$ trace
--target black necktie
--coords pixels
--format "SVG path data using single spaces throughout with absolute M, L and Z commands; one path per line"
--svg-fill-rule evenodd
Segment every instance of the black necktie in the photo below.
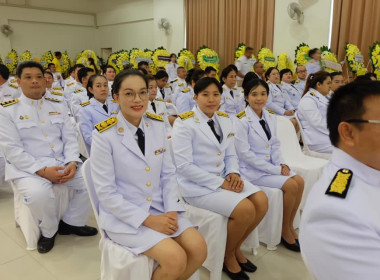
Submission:
M 234 95 L 232 90 L 230 90 L 230 93 L 233 98 L 234 98 Z
M 105 104 L 102 106 L 104 110 L 108 113 L 108 108 L 106 104 Z
M 165 94 L 164 89 L 165 88 L 160 89 L 163 99 L 165 98 Z
M 144 133 L 141 128 L 138 128 L 136 133 L 138 137 L 138 145 L 140 148 L 140 149 L 145 156 L 145 138 Z
M 269 141 L 271 137 L 270 131 L 268 131 L 268 128 L 267 130 L 265 119 L 264 121 L 263 119 L 259 121 Z
M 156 113 L 156 107 L 154 102 L 152 100 L 151 105 L 152 107 L 154 112 Z
M 220 143 L 221 138 L 216 132 L 214 124 L 214 122 L 212 119 L 207 122 L 216 138 L 217 138 L 218 142 Z

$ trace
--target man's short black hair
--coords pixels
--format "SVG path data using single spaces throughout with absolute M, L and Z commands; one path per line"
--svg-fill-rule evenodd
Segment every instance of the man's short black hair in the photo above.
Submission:
M 48 63 L 48 68 L 50 68 L 50 66 L 55 66 L 55 64 L 53 63 Z
M 196 83 L 194 87 L 194 94 L 197 95 L 202 91 L 212 84 L 215 84 L 217 87 L 220 94 L 222 94 L 223 90 L 221 85 L 218 81 L 217 79 L 209 77 L 205 77 L 200 79 L 196 82 Z
M 361 119 L 363 114 L 365 113 L 364 102 L 365 99 L 372 96 L 380 96 L 380 82 L 376 81 L 355 81 L 339 88 L 332 96 L 330 100 L 327 112 L 327 124 L 330 134 L 329 134 L 331 143 L 337 147 L 339 142 L 339 136 L 338 127 L 341 122 L 353 119 Z
M 44 75 L 47 74 L 51 76 L 53 78 L 54 78 L 53 74 L 49 71 L 44 71 Z
M 79 70 L 77 76 L 78 74 L 78 79 L 80 82 L 81 84 L 83 79 L 83 78 L 87 77 L 88 73 L 90 72 L 94 72 L 94 70 L 93 69 L 88 67 L 83 67 L 85 68 L 82 68 Z
M 59 51 L 57 51 L 53 54 L 57 57 L 58 56 L 62 56 L 62 53 Z
M 207 66 L 204 71 L 205 71 L 206 74 L 209 74 L 213 71 L 217 72 L 216 71 L 216 69 L 215 68 L 211 66 Z
M 138 64 L 138 68 L 141 68 L 143 65 L 148 66 L 149 66 L 148 62 L 146 61 L 140 61 Z
M 113 69 L 115 72 L 116 74 L 116 72 L 115 68 L 111 65 L 105 65 L 103 69 L 104 73 L 106 72 L 108 68 Z
M 26 68 L 36 68 L 40 69 L 42 75 L 44 72 L 42 65 L 40 63 L 33 61 L 24 61 L 26 62 L 22 62 L 17 68 L 16 73 L 18 78 L 21 78 L 22 73 L 25 67 Z
M 10 73 L 9 69 L 3 64 L 0 64 L 0 77 L 1 75 L 4 80 L 8 80 Z

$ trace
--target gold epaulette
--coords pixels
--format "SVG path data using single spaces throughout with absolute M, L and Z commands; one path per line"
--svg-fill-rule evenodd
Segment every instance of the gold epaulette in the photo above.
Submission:
M 63 93 L 62 92 L 54 91 L 49 92 L 54 95 L 63 96 Z
M 76 89 L 74 92 L 74 93 L 83 92 L 83 89 Z
M 168 83 L 167 85 L 166 83 L 165 88 L 171 88 L 171 87 Z
M 116 103 L 116 100 L 112 99 L 109 101 Z
M 58 103 L 62 101 L 61 100 L 53 98 L 47 97 L 45 97 L 46 100 L 56 102 Z
M 237 114 L 236 117 L 238 117 L 240 119 L 244 117 L 245 115 L 246 117 L 246 113 L 245 110 L 243 110 Z
M 17 79 L 12 79 L 8 82 L 13 83 L 17 83 Z
M 301 80 L 297 79 L 296 78 L 295 83 L 300 83 L 300 81 Z
M 186 88 L 181 91 L 185 93 L 190 91 L 190 89 L 188 88 Z
M 353 174 L 352 170 L 346 169 L 341 169 L 337 171 L 337 172 L 325 193 L 326 195 L 337 196 L 335 197 L 345 198 L 347 194 Z
M 195 115 L 194 111 L 187 111 L 189 112 L 182 113 L 178 115 L 181 119 L 181 120 L 185 120 L 190 118 L 194 116 Z
M 233 88 L 232 90 L 237 90 L 237 88 Z
M 164 102 L 164 99 L 160 98 L 157 98 L 154 100 Z
M 311 97 L 312 96 L 317 96 L 312 92 L 310 92 Z
M 146 111 L 146 115 L 150 118 L 156 120 L 161 121 L 163 122 L 164 120 L 162 116 L 154 114 L 147 112 Z
M 74 82 L 71 82 L 66 85 L 67 86 L 71 86 L 75 84 Z
M 18 86 L 13 84 L 8 83 L 8 86 L 15 89 L 18 89 Z
M 6 101 L 0 103 L 2 107 L 5 107 L 13 105 L 19 102 L 19 99 L 14 99 Z
M 275 114 L 275 112 L 274 111 L 270 109 L 265 109 L 271 114 Z
M 53 87 L 53 90 L 62 90 L 62 88 L 60 87 Z
M 242 88 L 241 93 L 244 93 L 244 89 L 243 90 Z
M 216 113 L 217 115 L 229 118 L 229 115 L 227 113 L 219 111 L 216 111 Z
M 87 101 L 80 103 L 81 106 L 84 107 L 90 104 L 90 101 Z
M 267 83 L 269 85 L 272 83 L 268 80 Z
M 181 83 L 177 85 L 181 87 L 182 85 L 183 87 L 183 83 Z
M 118 120 L 116 117 L 111 117 L 95 125 L 95 127 L 98 131 L 100 133 L 108 129 L 116 124 L 117 124 Z

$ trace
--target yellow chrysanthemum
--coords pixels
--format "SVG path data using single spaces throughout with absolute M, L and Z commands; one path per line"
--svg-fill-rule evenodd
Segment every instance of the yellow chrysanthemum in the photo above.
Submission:
M 209 66 L 210 66 L 217 70 L 215 71 L 218 73 L 220 68 L 218 55 L 215 51 L 211 49 L 206 46 L 202 46 L 197 52 L 197 61 L 199 65 L 202 70 L 206 70 L 204 69 Z
M 30 51 L 27 50 L 23 52 L 19 59 L 21 61 L 28 61 L 32 60 L 32 57 Z
M 152 51 L 148 50 L 143 51 L 143 50 L 135 48 L 134 48 L 130 51 L 129 56 L 130 60 L 130 64 L 132 64 L 134 69 L 137 69 L 138 67 L 138 63 L 143 60 L 148 62 L 151 65 L 153 62 L 151 58 L 152 58 Z
M 5 64 L 11 73 L 14 71 L 18 64 L 18 56 L 16 51 L 12 49 L 7 55 L 4 60 Z
M 352 72 L 358 76 L 363 75 L 366 73 L 366 69 L 364 63 L 359 61 L 357 61 L 358 56 L 362 56 L 362 54 L 357 46 L 353 44 L 352 44 L 347 43 L 345 47 L 346 51 L 346 60 L 349 68 L 351 72 Z
M 307 44 L 303 43 L 302 43 L 298 46 L 297 47 L 295 53 L 295 61 L 297 65 L 306 65 L 309 59 L 308 54 L 310 50 L 310 48 Z
M 257 55 L 258 55 L 258 60 L 263 64 L 264 68 L 265 71 L 271 67 L 276 67 L 276 60 L 271 50 L 265 47 L 262 47 L 259 51 Z
M 335 63 L 338 63 L 337 59 L 335 54 L 329 51 L 323 51 L 321 57 L 322 60 L 328 60 Z M 328 67 L 324 67 L 323 70 L 329 72 L 329 73 L 336 72 L 338 71 L 336 70 Z
M 53 59 L 53 55 L 51 51 L 47 51 L 42 55 L 41 60 L 41 62 L 40 62 L 44 69 L 47 69 L 49 63 L 51 63 Z
M 154 70 L 155 72 L 158 67 L 164 67 L 169 63 L 170 59 L 170 54 L 165 48 L 161 47 L 158 47 L 153 53 L 152 58 L 154 66 Z M 151 70 L 152 72 L 152 69 Z
M 123 70 L 125 65 L 129 64 L 129 52 L 127 51 L 122 51 L 120 52 L 119 52 L 116 59 L 116 63 L 118 71 L 119 72 Z

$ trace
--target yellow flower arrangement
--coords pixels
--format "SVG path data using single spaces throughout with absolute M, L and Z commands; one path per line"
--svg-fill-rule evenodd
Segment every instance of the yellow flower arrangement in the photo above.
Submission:
M 289 69 L 291 70 L 293 74 L 293 77 L 295 80 L 296 76 L 293 60 L 292 62 L 292 60 L 287 53 L 281 53 L 278 57 L 278 63 L 277 67 L 279 71 L 283 70 L 284 69 Z
M 31 61 L 32 59 L 32 57 L 30 51 L 26 50 L 27 51 L 24 51 L 21 55 L 19 59 L 20 63 L 22 61 Z
M 220 68 L 218 55 L 215 51 L 211 49 L 206 46 L 201 46 L 198 51 L 196 55 L 198 64 L 203 71 L 206 67 L 211 66 L 215 69 L 218 74 Z
M 270 49 L 263 46 L 259 51 L 257 55 L 258 56 L 258 60 L 263 64 L 264 68 L 265 71 L 269 69 L 271 67 L 276 67 L 276 60 L 271 50 Z
M 117 53 L 113 53 L 108 57 L 107 64 L 115 68 L 116 74 L 118 74 L 120 72 L 118 68 L 117 63 L 118 54 Z
M 165 48 L 161 47 L 158 47 L 153 53 L 152 58 L 154 65 L 154 73 L 158 67 L 165 67 L 170 61 L 170 54 Z M 151 70 L 152 72 L 152 69 Z
M 194 56 L 190 51 L 185 48 L 179 52 L 177 62 L 180 66 L 185 68 L 188 71 L 194 68 L 195 61 L 195 57 Z
M 79 52 L 76 56 L 75 59 L 76 62 L 82 55 L 82 52 L 84 51 Z
M 116 63 L 118 71 L 116 72 L 119 72 L 123 70 L 125 65 L 129 64 L 129 52 L 125 50 L 122 50 L 118 52 L 116 60 Z
M 346 53 L 346 58 L 349 70 L 358 76 L 363 75 L 366 73 L 366 69 L 362 60 L 363 57 L 362 54 L 357 46 L 353 44 L 347 43 L 345 47 Z
M 60 65 L 61 63 L 61 69 L 63 77 L 66 78 L 68 75 L 68 71 L 70 67 L 70 59 L 67 53 L 67 51 L 65 51 L 62 55 Z
M 235 50 L 234 60 L 236 61 L 237 60 L 244 55 L 246 47 L 247 46 L 243 43 L 239 43 L 237 48 Z M 251 57 L 253 59 L 255 59 L 255 57 L 253 53 Z
M 300 66 L 301 65 L 306 65 L 310 59 L 310 58 L 308 55 L 310 48 L 307 44 L 303 43 L 302 43 L 296 48 L 295 53 L 295 63 Z
M 137 69 L 138 67 L 138 63 L 143 60 L 148 62 L 151 65 L 152 63 L 152 58 L 151 60 L 152 55 L 152 51 L 151 51 L 147 49 L 143 50 L 135 48 L 134 48 L 130 51 L 129 56 L 130 60 L 130 64 L 132 64 L 134 69 Z M 151 70 L 153 68 L 150 66 Z
M 3 64 L 3 62 L 1 58 L 1 55 L 0 57 L 0 64 Z
M 84 50 L 81 54 L 81 55 L 76 61 L 77 64 L 82 64 L 86 66 L 87 64 L 88 58 L 92 58 L 94 61 L 95 65 L 98 65 L 98 59 L 95 52 L 92 50 L 91 50 L 87 49 L 89 50 Z
M 321 55 L 321 59 L 323 70 L 329 73 L 338 72 L 338 70 L 329 67 L 324 64 L 324 60 L 327 60 L 336 63 L 338 63 L 336 55 L 326 46 L 322 46 L 320 49 L 322 53 Z
M 7 55 L 4 60 L 5 64 L 11 73 L 15 70 L 18 64 L 18 56 L 16 51 L 12 49 Z
M 47 69 L 49 63 L 51 63 L 53 59 L 53 55 L 51 51 L 46 51 L 42 56 L 40 62 L 44 69 Z
M 369 46 L 370 51 L 369 56 L 370 57 L 373 68 L 378 80 L 380 80 L 380 42 L 378 41 L 376 41 L 370 48 Z M 358 73 L 357 75 L 359 75 Z

